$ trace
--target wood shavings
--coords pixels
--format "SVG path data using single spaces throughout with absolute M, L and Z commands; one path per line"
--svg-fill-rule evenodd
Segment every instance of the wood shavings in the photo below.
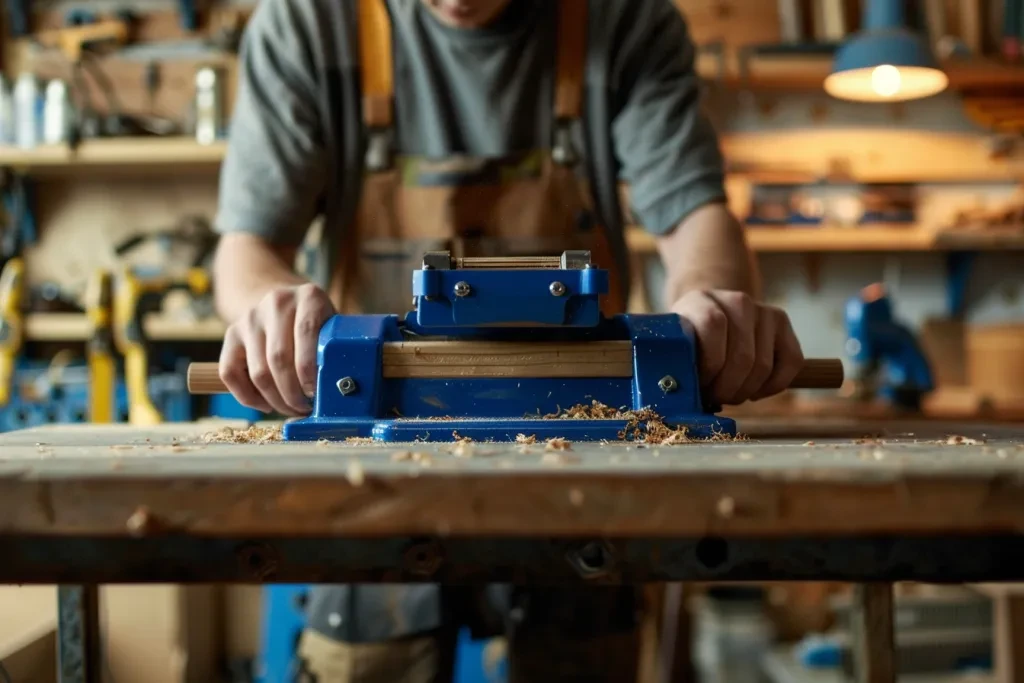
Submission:
M 627 424 L 617 435 L 620 440 L 629 440 L 640 443 L 656 445 L 677 445 L 697 442 L 747 440 L 744 436 L 731 437 L 723 433 L 716 433 L 705 439 L 700 439 L 690 436 L 686 427 L 673 428 L 665 424 L 661 416 L 651 409 L 631 410 L 612 407 L 593 399 L 590 405 L 581 404 L 543 416 L 544 419 L 558 419 L 625 420 Z
M 571 504 L 575 507 L 579 507 L 583 505 L 585 497 L 583 493 L 580 489 L 576 488 L 571 488 L 568 493 L 568 497 Z
M 804 443 L 803 446 L 808 447 L 812 447 L 816 445 L 814 441 L 808 441 Z
M 350 461 L 346 470 L 346 477 L 350 484 L 356 487 L 359 487 L 363 485 L 365 481 L 365 474 L 361 463 L 357 460 Z
M 252 425 L 243 429 L 237 429 L 229 427 L 223 427 L 213 432 L 205 434 L 201 437 L 202 441 L 207 444 L 214 443 L 258 444 L 277 442 L 282 441 L 282 429 L 278 426 Z
M 173 453 L 179 453 L 197 450 L 197 447 L 192 447 L 184 446 L 177 444 L 172 444 L 168 450 Z
M 543 455 L 541 459 L 541 464 L 556 466 L 564 466 L 570 464 L 575 464 L 580 462 L 580 457 L 562 452 L 548 452 Z
M 453 431 L 452 434 L 456 442 L 463 443 L 470 443 L 474 440 L 470 437 L 463 437 L 459 435 L 457 431 Z
M 545 450 L 550 451 L 564 451 L 571 450 L 571 442 L 563 438 L 558 437 L 554 437 L 547 440 L 545 444 Z
M 939 443 L 946 445 L 977 445 L 983 443 L 985 441 L 958 435 L 951 435 L 944 441 Z
M 117 444 L 109 446 L 111 450 L 134 450 L 136 447 L 130 444 Z
M 877 438 L 871 437 L 862 437 L 864 438 L 855 439 L 853 443 L 857 445 L 861 445 L 878 446 L 886 444 L 883 440 Z
M 155 515 L 145 506 L 139 506 L 126 521 L 126 528 L 132 536 L 144 536 L 153 533 L 159 529 L 159 521 Z
M 535 435 L 517 434 L 516 438 L 515 440 L 517 444 L 526 445 L 531 445 L 536 443 L 537 439 Z
M 730 496 L 724 496 L 718 500 L 716 506 L 716 511 L 719 517 L 726 519 L 730 519 L 735 516 L 736 507 L 736 503 L 734 498 Z
M 463 458 L 472 458 L 474 455 L 474 445 L 468 441 L 461 441 L 461 440 L 452 447 L 450 452 L 456 457 Z
M 347 437 L 345 441 L 351 444 L 372 444 L 376 441 L 371 437 Z
M 417 463 L 424 467 L 429 467 L 434 463 L 429 454 L 423 452 L 403 451 L 396 451 L 391 456 L 392 461 L 401 462 L 409 461 Z

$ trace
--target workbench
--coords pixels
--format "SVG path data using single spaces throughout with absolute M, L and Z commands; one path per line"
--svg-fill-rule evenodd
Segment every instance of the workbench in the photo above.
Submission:
M 96 584 L 150 582 L 627 582 L 825 580 L 858 583 L 860 679 L 893 681 L 891 582 L 1008 582 L 1024 578 L 1024 426 L 827 420 L 747 420 L 739 425 L 746 438 L 669 446 L 616 443 L 571 444 L 565 449 L 539 444 L 205 443 L 214 426 L 170 424 L 144 429 L 121 426 L 55 426 L 0 435 L 0 583 L 60 583 L 60 653 L 63 681 L 89 681 L 96 665 Z

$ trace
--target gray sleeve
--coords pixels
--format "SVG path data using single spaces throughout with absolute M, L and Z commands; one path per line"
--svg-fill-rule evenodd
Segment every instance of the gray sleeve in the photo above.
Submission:
M 642 0 L 631 4 L 633 21 L 618 45 L 614 68 L 618 102 L 612 133 L 621 178 L 630 184 L 631 208 L 636 220 L 650 232 L 661 235 L 669 232 L 691 212 L 705 204 L 725 200 L 724 165 L 715 131 L 700 107 L 698 78 L 695 68 L 695 50 L 683 18 L 672 2 L 665 0 Z
M 326 172 L 326 157 L 319 118 L 316 69 L 312 59 L 315 24 L 307 3 L 293 0 L 261 0 L 246 29 L 239 62 L 239 85 L 231 121 L 227 154 L 221 170 L 218 213 L 215 223 L 219 233 L 244 232 L 261 236 L 275 243 L 293 245 L 300 243 L 317 211 Z

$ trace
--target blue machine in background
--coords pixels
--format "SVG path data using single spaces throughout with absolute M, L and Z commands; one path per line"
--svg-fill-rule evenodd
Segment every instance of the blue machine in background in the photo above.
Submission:
M 863 289 L 847 302 L 845 312 L 847 335 L 846 349 L 850 358 L 857 366 L 857 380 L 875 383 L 878 396 L 898 408 L 913 411 L 920 411 L 922 398 L 934 389 L 933 376 L 926 356 L 912 331 L 894 318 L 890 300 L 882 284 L 874 284 Z

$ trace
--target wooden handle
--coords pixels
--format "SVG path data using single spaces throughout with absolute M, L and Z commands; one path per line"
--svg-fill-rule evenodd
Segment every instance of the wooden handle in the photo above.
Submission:
M 841 359 L 806 359 L 802 369 L 789 386 L 794 389 L 839 389 L 844 381 L 844 372 Z M 219 378 L 218 363 L 191 363 L 188 368 L 187 377 L 188 392 L 194 395 L 203 395 L 227 393 L 227 388 Z M 422 376 L 414 373 L 393 376 Z
M 805 359 L 803 367 L 789 385 L 790 389 L 837 389 L 841 387 L 844 381 L 844 368 L 841 360 L 837 358 L 828 358 L 818 359 Z

